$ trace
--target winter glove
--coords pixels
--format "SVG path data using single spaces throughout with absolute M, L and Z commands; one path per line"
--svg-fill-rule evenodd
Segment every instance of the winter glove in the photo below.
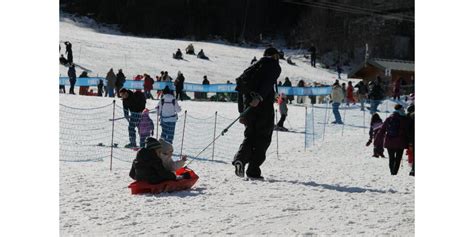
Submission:
M 246 121 L 244 117 L 241 117 L 239 120 L 239 121 L 241 124 L 246 125 Z
M 371 146 L 369 145 L 373 142 L 372 141 L 370 138 L 369 140 L 366 144 L 366 146 Z

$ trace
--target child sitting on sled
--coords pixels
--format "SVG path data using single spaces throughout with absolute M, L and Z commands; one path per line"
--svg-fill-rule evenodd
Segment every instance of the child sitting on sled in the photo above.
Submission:
M 173 150 L 172 145 L 161 139 L 159 141 L 152 137 L 148 137 L 145 141 L 145 147 L 139 150 L 133 162 L 129 175 L 131 178 L 137 181 L 147 181 L 148 183 L 155 184 L 168 180 L 172 180 L 189 179 L 190 177 L 189 173 L 185 173 L 182 175 L 176 175 L 175 171 L 183 166 L 186 160 L 186 156 L 183 156 L 180 161 L 173 161 L 171 158 Z

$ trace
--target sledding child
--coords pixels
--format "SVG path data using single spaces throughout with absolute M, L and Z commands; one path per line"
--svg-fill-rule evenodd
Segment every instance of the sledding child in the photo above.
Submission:
M 279 121 L 276 126 L 276 129 L 279 130 L 284 131 L 288 131 L 288 129 L 284 127 L 284 122 L 287 116 L 288 112 L 288 105 L 287 107 L 288 100 L 287 96 L 285 94 L 281 93 L 281 94 L 278 98 L 277 102 L 279 105 L 279 109 L 281 117 Z
M 142 113 L 140 119 L 139 123 L 138 128 L 140 139 L 140 147 L 142 147 L 142 149 L 145 145 L 145 139 L 148 137 L 153 135 L 154 131 L 154 124 L 150 117 L 149 116 L 149 110 L 145 108 Z
M 180 160 L 176 161 L 173 161 L 172 156 L 174 150 L 172 144 L 171 144 L 164 140 L 160 138 L 159 142 L 161 145 L 161 149 L 159 154 L 159 158 L 160 158 L 162 162 L 164 167 L 168 170 L 172 172 L 174 172 L 180 168 L 184 166 L 186 159 L 187 161 L 187 156 L 182 156 Z
M 383 139 L 376 139 L 379 131 L 383 124 L 383 122 L 379 115 L 376 112 L 372 115 L 370 127 L 369 134 L 370 137 L 368 143 L 367 141 L 366 146 L 369 146 L 372 142 L 373 140 L 374 144 L 373 155 L 372 157 L 378 158 L 379 156 L 383 158 L 385 158 L 384 153 L 383 143 Z
M 158 115 L 160 118 L 160 125 L 162 128 L 161 138 L 170 143 L 171 145 L 173 142 L 174 136 L 176 123 L 178 119 L 178 114 L 181 110 L 181 108 L 178 103 L 178 102 L 170 89 L 167 85 L 163 91 L 163 96 L 158 104 L 156 108 Z
M 136 157 L 133 162 L 129 175 L 131 178 L 137 181 L 144 181 L 148 182 L 152 184 L 156 184 L 168 180 L 175 180 L 186 179 L 190 178 L 189 172 L 182 175 L 176 175 L 175 172 L 167 168 L 170 164 L 165 164 L 160 157 L 165 156 L 163 153 L 169 154 L 169 148 L 170 144 L 165 145 L 167 152 L 162 152 L 164 151 L 161 142 L 152 137 L 148 137 L 145 142 L 145 147 L 138 151 Z M 182 164 L 186 161 L 186 157 L 183 157 L 178 165 Z

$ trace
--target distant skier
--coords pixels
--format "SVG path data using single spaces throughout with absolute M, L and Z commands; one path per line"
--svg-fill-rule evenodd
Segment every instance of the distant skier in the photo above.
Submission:
M 343 100 L 344 96 L 343 92 L 338 80 L 336 80 L 336 81 L 333 85 L 331 95 L 333 112 L 335 119 L 336 120 L 331 123 L 333 124 L 343 124 L 339 110 L 339 106 L 340 106 Z
M 359 89 L 357 91 L 358 99 L 361 104 L 361 110 L 364 111 L 365 109 L 364 103 L 367 98 L 368 88 L 365 84 L 363 80 L 360 80 L 355 86 L 355 88 Z
M 151 77 L 150 75 L 146 74 L 144 74 L 144 81 L 143 85 L 145 97 L 148 99 L 154 99 L 151 93 L 152 88 L 153 90 L 153 85 L 155 81 Z
M 73 63 L 73 59 L 72 44 L 68 41 L 64 42 L 65 46 L 66 44 L 66 49 L 67 61 L 70 65 L 71 64 Z
M 172 92 L 168 86 L 166 86 L 163 91 L 163 96 L 158 104 L 156 108 L 158 115 L 160 119 L 160 125 L 162 128 L 161 138 L 172 144 L 173 142 L 175 130 L 176 123 L 178 119 L 178 114 L 181 110 L 181 108 L 172 93 Z
M 307 50 L 310 52 L 311 66 L 316 67 L 316 47 L 315 49 L 314 45 L 310 45 L 312 46 Z
M 366 146 L 368 146 L 373 142 L 374 147 L 373 150 L 373 156 L 371 156 L 377 158 L 380 157 L 385 158 L 384 153 L 383 143 L 383 139 L 379 138 L 377 138 L 377 135 L 381 128 L 383 124 L 383 122 L 379 115 L 375 112 L 372 116 L 370 124 L 369 136 L 369 140 L 366 144 Z
M 205 85 L 210 85 L 210 81 L 208 80 L 207 75 L 205 75 L 203 76 L 203 80 L 202 84 Z M 207 99 L 207 92 L 203 92 L 202 95 L 203 98 L 201 99 Z
M 136 142 L 136 134 L 135 127 L 138 127 L 140 121 L 141 115 L 145 108 L 146 104 L 146 98 L 142 92 L 133 92 L 124 88 L 122 88 L 119 92 L 123 102 L 123 110 L 124 116 L 129 123 L 128 127 L 129 137 L 129 144 L 125 145 L 126 148 L 132 148 L 137 147 Z
M 384 122 L 382 127 L 377 135 L 376 139 L 383 139 L 383 143 L 385 148 L 387 148 L 389 156 L 389 165 L 390 171 L 392 175 L 396 175 L 398 172 L 403 154 L 403 150 L 408 148 L 409 132 L 409 122 L 402 105 L 398 104 L 394 107 L 395 110 Z
M 176 92 L 176 99 L 183 101 L 183 97 L 184 93 L 183 91 L 185 78 L 181 71 L 178 71 L 178 73 L 174 83 Z
M 288 77 L 285 77 L 285 80 L 283 84 L 283 87 L 292 87 L 292 84 Z M 294 95 L 287 95 L 288 100 L 289 104 L 292 104 L 292 102 L 294 99 Z
M 210 59 L 204 54 L 203 49 L 202 49 L 198 52 L 197 57 L 198 58 L 208 60 Z
M 353 103 L 355 106 L 355 101 L 353 93 L 354 89 L 354 87 L 352 85 L 352 81 L 349 81 L 348 84 L 346 92 L 346 104 L 348 107 L 350 103 Z
M 338 79 L 341 79 L 341 74 L 343 70 L 341 66 L 340 65 L 339 63 L 336 67 L 336 68 L 338 75 Z
M 116 81 L 116 76 L 113 70 L 113 68 L 111 68 L 107 74 L 106 76 L 107 84 L 107 93 L 109 97 L 115 97 L 114 92 Z
M 385 96 L 384 89 L 383 91 L 381 79 L 382 78 L 378 77 L 375 81 L 371 81 L 369 84 L 369 90 L 368 97 L 370 101 L 371 106 L 370 107 L 370 113 L 373 114 L 377 112 L 377 108 L 379 105 L 383 100 Z
M 180 60 L 184 58 L 183 57 L 181 50 L 178 48 L 176 53 L 174 55 L 173 53 L 173 58 Z
M 195 54 L 194 49 L 194 47 L 192 43 L 188 45 L 185 50 L 186 54 L 190 54 L 193 55 Z
M 258 61 L 257 60 L 257 59 L 254 55 L 254 58 L 252 59 L 250 64 L 252 65 L 253 64 Z
M 73 94 L 75 95 L 74 91 L 74 87 L 76 82 L 76 73 L 75 66 L 73 63 L 70 67 L 69 65 L 68 74 L 70 85 L 70 87 L 69 94 Z
M 98 88 L 98 92 L 97 96 L 98 96 L 102 97 L 103 95 L 103 90 L 104 84 L 102 79 L 99 79 L 99 82 L 97 86 Z
M 120 99 L 120 94 L 119 92 L 122 88 L 126 80 L 126 78 L 122 71 L 122 69 L 119 69 L 117 75 L 116 74 L 115 91 L 116 93 L 119 97 Z
M 294 66 L 295 65 L 297 65 L 291 60 L 291 56 L 287 58 L 287 63 Z

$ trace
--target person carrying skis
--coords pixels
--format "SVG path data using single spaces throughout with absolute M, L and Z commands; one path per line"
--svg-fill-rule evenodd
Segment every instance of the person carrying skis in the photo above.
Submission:
M 389 156 L 389 165 L 390 171 L 392 175 L 396 175 L 398 172 L 403 154 L 404 149 L 408 149 L 409 130 L 409 122 L 402 105 L 398 104 L 394 107 L 395 110 L 384 122 L 377 135 L 376 139 L 383 139 L 383 143 L 388 152 Z
M 138 91 L 133 92 L 124 88 L 122 88 L 119 93 L 122 99 L 123 103 L 123 110 L 125 118 L 129 123 L 128 128 L 129 135 L 129 139 L 130 143 L 124 146 L 127 148 L 133 148 L 137 147 L 136 142 L 136 134 L 135 127 L 138 127 L 142 113 L 145 108 L 146 103 L 146 99 L 143 93 Z
M 140 147 L 144 147 L 146 138 L 153 135 L 154 131 L 154 124 L 152 120 L 149 116 L 149 110 L 145 108 L 142 113 L 141 116 L 138 126 L 138 131 L 140 138 Z
M 158 115 L 160 119 L 160 125 L 162 128 L 161 138 L 168 142 L 172 144 L 173 142 L 175 130 L 176 123 L 178 119 L 178 113 L 182 110 L 172 92 L 168 86 L 166 86 L 163 91 L 163 96 L 158 104 L 156 108 Z
M 373 149 L 373 155 L 372 157 L 378 158 L 379 156 L 383 158 L 385 158 L 384 154 L 383 141 L 382 139 L 376 139 L 379 131 L 383 124 L 383 122 L 379 115 L 375 112 L 372 116 L 370 124 L 369 136 L 369 140 L 366 144 L 366 146 L 369 146 L 372 142 L 373 141 L 374 148 Z
M 240 117 L 240 123 L 245 124 L 244 139 L 236 154 L 232 163 L 235 168 L 235 174 L 240 177 L 244 177 L 244 171 L 248 178 L 263 179 L 260 167 L 266 159 L 266 152 L 271 143 L 272 136 L 274 125 L 274 112 L 273 107 L 276 83 L 281 72 L 281 68 L 279 64 L 279 54 L 277 49 L 270 47 L 265 50 L 262 58 L 245 70 L 243 74 L 237 79 L 238 103 L 239 114 L 248 111 Z M 247 170 L 245 172 L 245 166 L 248 164 Z
M 170 153 L 169 145 L 164 145 L 164 141 L 162 140 L 159 141 L 152 137 L 148 137 L 145 142 L 145 146 L 137 152 L 136 158 L 133 160 L 131 170 L 130 168 L 129 176 L 133 179 L 137 181 L 145 181 L 151 184 L 157 184 L 164 181 L 169 180 L 175 180 L 188 179 L 191 177 L 187 172 L 182 175 L 176 175 L 174 171 L 167 168 L 168 164 L 165 165 L 162 157 L 167 160 L 171 157 L 172 153 L 172 148 Z M 183 156 L 179 162 L 176 167 L 182 164 L 186 161 L 186 156 Z

